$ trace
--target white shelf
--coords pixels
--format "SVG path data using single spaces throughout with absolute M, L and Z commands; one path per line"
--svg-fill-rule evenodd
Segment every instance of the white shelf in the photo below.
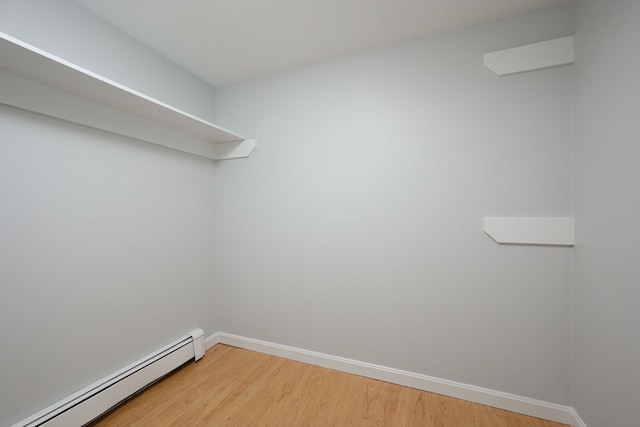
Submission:
M 142 140 L 211 159 L 220 159 L 248 157 L 255 147 L 255 141 L 240 136 L 69 62 L 5 34 L 0 32 L 0 103 Z
M 560 38 L 516 47 L 487 53 L 483 54 L 483 65 L 498 76 L 501 76 L 569 64 L 575 62 L 574 47 L 574 36 L 568 36 Z
M 494 240 L 498 243 L 515 244 L 549 245 L 574 246 L 574 218 L 570 217 L 548 218 L 494 218 L 484 217 L 484 231 Z

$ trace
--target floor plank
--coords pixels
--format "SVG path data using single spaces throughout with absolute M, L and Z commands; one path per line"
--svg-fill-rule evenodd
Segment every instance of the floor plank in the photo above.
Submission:
M 202 360 L 187 365 L 93 423 L 90 427 L 133 426 L 175 427 L 182 426 L 275 426 L 280 427 L 331 426 L 383 427 L 394 426 L 447 427 L 560 427 L 560 424 L 414 389 L 246 350 L 219 344 L 208 351 Z

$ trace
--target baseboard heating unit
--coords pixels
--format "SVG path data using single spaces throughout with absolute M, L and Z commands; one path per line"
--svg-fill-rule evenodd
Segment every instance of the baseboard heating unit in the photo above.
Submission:
M 187 362 L 200 359 L 204 354 L 204 332 L 200 329 L 196 329 L 184 337 L 141 359 L 105 378 L 13 425 L 13 427 L 80 427 L 92 421 L 105 413 L 129 397 Z

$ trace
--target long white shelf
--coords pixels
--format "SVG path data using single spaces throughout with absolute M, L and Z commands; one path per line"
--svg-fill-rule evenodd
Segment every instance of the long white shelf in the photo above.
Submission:
M 142 140 L 215 160 L 244 157 L 248 157 L 255 147 L 255 140 L 247 139 L 208 122 L 51 54 L 8 35 L 0 32 L 0 103 Z

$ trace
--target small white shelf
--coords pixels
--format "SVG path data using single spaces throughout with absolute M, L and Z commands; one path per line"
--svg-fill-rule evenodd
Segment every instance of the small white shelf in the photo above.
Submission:
M 529 71 L 531 71 L 573 63 L 575 59 L 574 50 L 574 36 L 569 36 L 545 41 L 516 47 L 487 53 L 483 54 L 483 65 L 488 69 L 498 76 L 502 76 Z
M 574 218 L 569 217 L 539 218 L 496 218 L 484 217 L 484 231 L 494 240 L 498 243 L 515 244 L 546 245 L 574 246 Z
M 142 140 L 215 160 L 250 156 L 255 146 L 255 140 L 247 139 L 90 71 L 5 34 L 0 32 L 0 103 Z

